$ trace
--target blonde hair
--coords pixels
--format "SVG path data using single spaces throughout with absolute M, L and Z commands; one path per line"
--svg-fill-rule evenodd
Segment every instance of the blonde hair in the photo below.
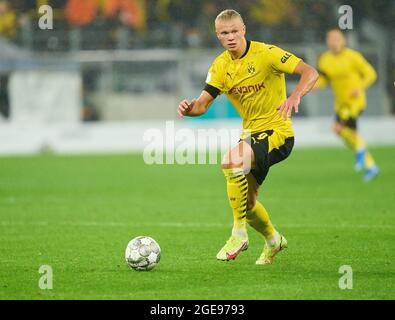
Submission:
M 335 32 L 340 33 L 345 39 L 345 34 L 340 28 L 334 27 L 336 28 L 332 28 L 328 30 L 326 34 L 328 34 L 332 32 Z
M 234 18 L 239 18 L 244 25 L 243 17 L 242 19 L 241 15 L 235 10 L 231 9 L 226 9 L 219 13 L 216 18 L 215 21 L 216 22 L 219 20 L 230 20 Z

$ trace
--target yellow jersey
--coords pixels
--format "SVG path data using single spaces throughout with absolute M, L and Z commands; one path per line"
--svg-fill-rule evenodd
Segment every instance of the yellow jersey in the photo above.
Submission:
M 297 65 L 302 60 L 293 54 L 283 50 L 276 46 L 254 41 L 248 41 L 246 53 L 241 58 L 233 60 L 229 52 L 225 51 L 215 59 L 210 68 L 207 77 L 206 82 L 208 86 L 216 88 L 218 93 L 225 93 L 227 97 L 240 115 L 243 121 L 243 136 L 254 133 L 269 130 L 278 130 L 288 137 L 293 136 L 292 124 L 290 119 L 285 120 L 279 116 L 277 108 L 287 99 L 286 92 L 285 77 L 284 73 L 293 73 Z M 212 95 L 211 90 L 206 90 Z
M 376 80 L 377 76 L 374 69 L 359 52 L 345 47 L 340 53 L 336 55 L 329 51 L 322 54 L 319 59 L 318 64 L 318 68 L 320 76 L 316 86 L 320 88 L 325 87 L 329 82 L 333 90 L 335 101 L 335 112 L 340 115 L 344 114 L 344 117 L 355 117 L 366 107 L 366 95 L 365 90 Z M 353 97 L 352 93 L 355 89 L 359 89 L 360 93 L 357 97 Z

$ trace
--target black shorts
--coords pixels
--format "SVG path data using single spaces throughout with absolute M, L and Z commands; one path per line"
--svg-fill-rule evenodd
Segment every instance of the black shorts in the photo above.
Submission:
M 357 128 L 357 117 L 351 117 L 344 119 L 342 119 L 337 113 L 335 116 L 335 121 L 340 124 L 346 127 L 356 130 Z
M 342 116 L 338 113 L 335 114 L 335 121 L 340 124 L 344 126 L 352 129 L 357 130 L 357 122 L 358 118 L 362 113 L 364 111 L 360 111 L 355 115 L 354 116 L 347 113 L 344 113 L 346 114 Z
M 271 166 L 287 158 L 291 153 L 294 143 L 294 137 L 284 137 L 281 133 L 271 130 L 255 133 L 248 138 L 243 140 L 249 144 L 254 152 L 255 162 L 255 167 L 250 171 L 255 178 L 258 184 L 261 185 L 265 179 Z

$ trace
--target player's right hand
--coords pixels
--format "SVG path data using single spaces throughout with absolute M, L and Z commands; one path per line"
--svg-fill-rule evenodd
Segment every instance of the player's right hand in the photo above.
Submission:
M 188 114 L 192 109 L 196 101 L 196 99 L 191 100 L 193 101 L 189 101 L 185 99 L 179 103 L 178 109 L 177 107 L 177 112 L 180 117 L 182 117 Z

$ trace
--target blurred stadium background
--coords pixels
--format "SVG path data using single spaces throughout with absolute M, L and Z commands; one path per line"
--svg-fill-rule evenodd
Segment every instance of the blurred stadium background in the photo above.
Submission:
M 395 195 L 395 94 L 394 89 L 395 55 L 395 0 L 350 0 L 346 3 L 352 6 L 354 29 L 347 32 L 350 46 L 361 51 L 377 70 L 379 80 L 368 90 L 368 107 L 361 120 L 361 131 L 371 145 L 381 171 L 377 180 L 364 184 L 352 168 L 352 155 L 332 133 L 332 98 L 329 89 L 310 94 L 304 98 L 299 113 L 295 115 L 296 147 L 291 160 L 273 167 L 260 195 L 275 223 L 291 244 L 288 252 L 277 259 L 275 266 L 263 270 L 253 265 L 261 250 L 259 233 L 250 232 L 251 248 L 233 263 L 223 265 L 213 258 L 229 234 L 231 219 L 223 175 L 218 166 L 148 165 L 141 154 L 147 143 L 143 138 L 148 129 L 168 131 L 166 125 L 194 130 L 204 128 L 241 129 L 241 120 L 223 95 L 218 97 L 206 116 L 179 120 L 175 109 L 181 99 L 195 97 L 203 88 L 208 67 L 221 50 L 215 36 L 213 22 L 220 9 L 233 8 L 241 12 L 247 24 L 248 38 L 276 44 L 292 51 L 313 65 L 325 48 L 325 31 L 338 24 L 340 0 L 240 0 L 234 1 L 172 0 L 0 0 L 0 299 L 282 299 L 394 299 Z M 139 235 L 151 235 L 161 246 L 163 255 L 159 266 L 149 273 L 134 273 L 124 264 L 124 252 L 127 242 Z M 353 290 L 340 290 L 339 266 L 352 266 L 355 273 Z M 41 290 L 41 268 L 42 264 L 52 266 L 54 274 L 54 290 Z M 53 7 L 53 29 L 39 29 L 42 5 Z M 287 90 L 291 92 L 298 78 L 288 75 Z
M 325 49 L 324 37 L 327 29 L 338 25 L 339 9 L 344 1 L 326 0 L 288 0 L 218 1 L 190 0 L 0 0 L 0 154 L 19 154 L 45 151 L 64 152 L 139 151 L 144 147 L 143 134 L 146 128 L 163 128 L 166 120 L 177 120 L 175 109 L 180 99 L 193 97 L 199 94 L 204 85 L 207 69 L 214 58 L 221 50 L 215 36 L 213 22 L 218 11 L 231 7 L 241 12 L 246 21 L 248 38 L 278 45 L 295 53 L 314 66 L 317 58 Z M 395 143 L 395 92 L 394 88 L 395 68 L 395 0 L 351 0 L 346 3 L 353 8 L 353 30 L 347 32 L 349 46 L 360 50 L 374 66 L 378 73 L 378 81 L 368 90 L 368 108 L 363 116 L 361 129 L 370 143 Z M 298 132 L 298 144 L 340 144 L 331 132 L 332 98 L 329 89 L 305 97 L 300 113 L 295 116 L 295 127 Z M 226 98 L 221 95 L 204 117 L 176 122 L 181 126 L 218 128 L 219 120 L 222 127 L 240 127 L 240 120 Z M 45 4 L 53 7 L 53 29 L 43 30 L 38 27 L 41 14 L 38 9 Z M 287 90 L 292 91 L 297 79 L 290 75 Z

